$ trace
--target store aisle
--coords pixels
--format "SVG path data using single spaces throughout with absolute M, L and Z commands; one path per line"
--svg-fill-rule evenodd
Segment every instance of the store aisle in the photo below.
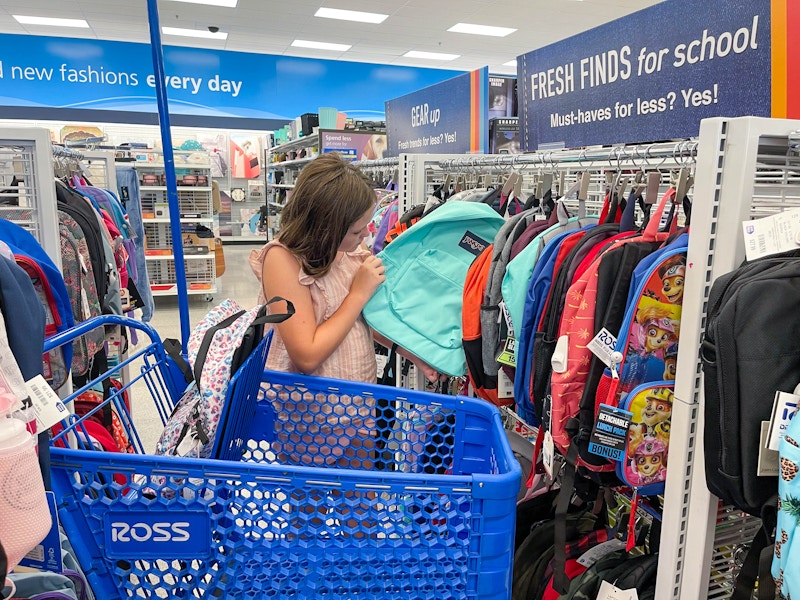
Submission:
M 224 245 L 226 271 L 218 281 L 218 290 L 213 296 L 212 301 L 208 302 L 203 295 L 189 295 L 190 323 L 192 327 L 214 306 L 227 298 L 236 299 L 244 308 L 252 308 L 257 302 L 260 284 L 249 267 L 248 257 L 251 250 L 259 245 Z M 170 338 L 180 339 L 180 323 L 177 297 L 156 297 L 155 302 L 155 311 L 150 325 L 154 327 L 161 339 Z M 152 403 L 148 401 L 138 409 L 135 403 L 133 413 L 137 429 L 147 450 L 152 452 L 162 429 L 162 424 Z M 138 395 L 149 400 L 150 396 L 143 383 L 133 385 L 134 400 Z M 134 363 L 134 370 L 138 369 Z
M 259 291 L 259 283 L 249 267 L 248 257 L 251 250 L 260 247 L 256 245 L 224 245 L 226 271 L 218 281 L 218 289 L 209 303 L 203 295 L 189 295 L 190 322 L 192 327 L 214 306 L 227 298 L 236 299 L 244 308 L 250 308 L 256 304 Z M 180 339 L 180 328 L 177 297 L 157 297 L 154 315 L 150 323 L 163 338 L 173 338 Z

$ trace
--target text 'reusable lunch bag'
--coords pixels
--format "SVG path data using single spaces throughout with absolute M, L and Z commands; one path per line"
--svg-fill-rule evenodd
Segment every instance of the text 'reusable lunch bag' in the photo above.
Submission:
M 231 378 L 254 350 L 263 336 L 263 323 L 281 323 L 294 313 L 294 306 L 287 301 L 288 311 L 284 314 L 265 314 L 267 306 L 258 306 L 246 311 L 235 300 L 227 299 L 207 313 L 194 329 L 188 340 L 188 357 L 192 372 L 187 378 L 194 379 L 177 404 L 165 426 L 156 447 L 156 454 L 184 456 L 188 455 L 206 458 L 211 456 Z M 283 299 L 273 297 L 267 305 Z
M 373 329 L 426 362 L 439 372 L 454 376 L 463 376 L 468 372 L 462 342 L 462 309 L 464 285 L 468 269 L 472 263 L 491 243 L 505 220 L 486 204 L 449 201 L 400 235 L 379 254 L 386 268 L 386 281 L 380 285 L 363 310 L 366 321 Z

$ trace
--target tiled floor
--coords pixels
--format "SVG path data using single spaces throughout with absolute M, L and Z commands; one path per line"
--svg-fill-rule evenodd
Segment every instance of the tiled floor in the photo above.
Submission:
M 217 281 L 217 291 L 209 303 L 203 295 L 189 295 L 190 323 L 192 327 L 213 307 L 226 298 L 233 298 L 246 308 L 251 308 L 256 304 L 259 291 L 259 283 L 249 266 L 248 257 L 252 249 L 260 248 L 260 245 L 242 244 L 229 244 L 223 246 L 225 257 L 226 271 Z M 156 297 L 156 309 L 151 324 L 162 337 L 180 339 L 180 327 L 177 297 Z

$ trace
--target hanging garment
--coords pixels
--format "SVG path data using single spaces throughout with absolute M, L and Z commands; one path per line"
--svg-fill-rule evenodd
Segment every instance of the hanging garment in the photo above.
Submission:
M 144 249 L 144 242 L 145 236 L 142 215 L 138 176 L 134 168 L 127 166 L 117 166 L 116 171 L 120 200 L 127 211 L 132 231 L 141 242 L 136 244 L 133 256 L 136 267 L 136 272 L 131 274 L 136 288 L 142 300 L 142 319 L 145 323 L 153 317 L 154 303 L 148 275 Z

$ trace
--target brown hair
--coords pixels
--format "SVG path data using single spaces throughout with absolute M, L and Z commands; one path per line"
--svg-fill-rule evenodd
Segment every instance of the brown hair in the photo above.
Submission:
M 376 197 L 367 177 L 356 167 L 342 159 L 337 152 L 319 156 L 304 167 L 297 179 L 293 194 L 282 211 L 279 241 L 300 259 L 304 271 L 314 277 L 322 277 L 329 271 L 336 257 L 337 252 L 350 227 L 375 205 Z

